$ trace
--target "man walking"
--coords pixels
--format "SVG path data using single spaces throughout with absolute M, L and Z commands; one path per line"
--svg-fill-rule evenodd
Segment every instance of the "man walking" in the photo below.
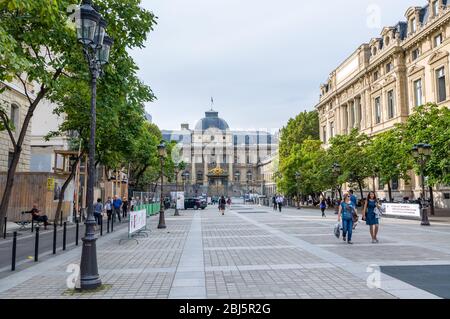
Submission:
M 282 210 L 282 204 L 283 206 L 284 199 L 280 194 L 277 198 L 277 202 L 279 211 L 281 214 Z
M 275 212 L 277 209 L 277 197 L 275 194 L 272 199 L 273 209 Z
M 113 221 L 115 221 L 115 215 L 117 215 L 120 223 L 121 221 L 121 211 L 122 201 L 118 195 L 116 195 L 114 196 L 113 205 Z

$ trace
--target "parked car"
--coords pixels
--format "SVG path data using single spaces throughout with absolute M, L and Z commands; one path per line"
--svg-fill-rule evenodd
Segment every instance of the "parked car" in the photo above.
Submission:
M 200 209 L 204 210 L 207 206 L 206 200 L 205 202 L 204 200 L 197 198 L 186 198 L 185 201 L 185 209 L 192 209 L 196 210 Z

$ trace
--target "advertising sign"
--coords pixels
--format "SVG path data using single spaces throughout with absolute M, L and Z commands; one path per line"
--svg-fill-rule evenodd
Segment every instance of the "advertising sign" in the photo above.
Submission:
M 385 203 L 382 205 L 385 210 L 385 215 L 394 216 L 401 216 L 412 217 L 421 218 L 420 207 L 418 204 L 404 204 L 396 203 L 398 204 L 390 203 Z
M 185 208 L 185 197 L 184 192 L 178 192 L 176 196 L 176 201 L 177 209 L 182 210 L 186 209 Z
M 135 211 L 131 211 L 130 213 L 129 226 L 129 233 L 130 235 L 146 227 L 146 221 L 147 213 L 145 209 L 143 210 Z

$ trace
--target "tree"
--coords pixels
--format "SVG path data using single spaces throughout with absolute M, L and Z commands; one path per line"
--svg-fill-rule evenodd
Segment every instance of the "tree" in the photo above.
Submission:
M 372 172 L 371 168 L 373 164 L 368 152 L 368 147 L 370 140 L 366 134 L 360 134 L 357 129 L 353 129 L 349 135 L 340 135 L 333 137 L 330 141 L 331 146 L 328 151 L 331 161 L 339 164 L 341 168 L 341 172 L 337 182 L 340 184 L 348 183 L 357 185 L 360 191 L 361 198 L 365 197 L 363 193 L 364 181 L 367 177 L 370 177 Z
M 391 202 L 393 201 L 391 184 L 393 180 L 399 178 L 407 181 L 409 178 L 408 172 L 412 167 L 409 144 L 405 141 L 402 132 L 399 128 L 395 128 L 377 135 L 373 138 L 368 146 L 368 155 L 371 159 L 372 167 L 375 169 L 373 174 L 377 174 L 380 179 L 380 183 L 388 185 L 389 199 Z
M 15 129 L 11 124 L 4 109 L 0 110 L 1 129 L 7 130 L 14 148 L 14 152 L 0 206 L 0 218 L 3 219 L 6 214 L 13 185 L 15 172 L 22 152 L 22 146 L 35 109 L 45 97 L 55 102 L 61 102 L 58 98 L 69 92 L 80 94 L 81 106 L 86 106 L 85 98 L 89 92 L 87 85 L 89 78 L 87 66 L 77 41 L 73 25 L 68 22 L 66 11 L 70 5 L 79 3 L 74 0 L 47 1 L 31 0 L 8 0 L 0 2 L 0 81 L 7 82 L 14 80 L 22 84 L 26 96 L 28 100 L 27 112 L 17 141 L 12 133 Z M 152 30 L 154 19 L 153 14 L 141 8 L 138 0 L 119 1 L 115 0 L 97 0 L 96 4 L 100 13 L 104 16 L 108 23 L 108 32 L 115 40 L 111 56 L 111 64 L 106 68 L 105 80 L 99 82 L 99 94 L 104 90 L 104 96 L 114 93 L 110 85 L 105 84 L 111 76 L 114 88 L 119 89 L 120 84 L 131 79 L 116 71 L 116 62 L 122 60 L 128 63 L 128 69 L 136 68 L 126 50 L 131 48 L 143 46 L 148 32 Z M 29 85 L 37 86 L 35 97 L 30 96 Z M 133 98 L 122 91 L 122 99 Z M 68 86 L 71 90 L 67 91 Z

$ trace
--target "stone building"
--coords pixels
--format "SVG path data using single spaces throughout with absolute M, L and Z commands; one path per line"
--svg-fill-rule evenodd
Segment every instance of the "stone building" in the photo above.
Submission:
M 180 173 L 179 180 L 185 179 L 186 189 L 189 194 L 199 194 L 238 196 L 248 193 L 262 194 L 263 180 L 260 175 L 258 167 L 262 159 L 277 150 L 278 146 L 276 138 L 271 133 L 264 131 L 231 131 L 227 122 L 218 116 L 218 112 L 211 110 L 205 113 L 205 117 L 198 121 L 194 129 L 190 129 L 188 124 L 181 124 L 181 130 L 173 131 L 162 130 L 164 140 L 178 142 L 182 160 L 188 164 L 186 170 Z
M 450 7 L 445 0 L 429 0 L 425 7 L 412 7 L 407 10 L 405 16 L 406 20 L 389 27 L 385 27 L 378 38 L 371 39 L 369 43 L 363 44 L 349 57 L 331 73 L 326 83 L 321 86 L 320 102 L 316 106 L 320 119 L 320 136 L 326 147 L 333 136 L 347 134 L 354 128 L 371 136 L 390 129 L 397 123 L 405 122 L 415 107 L 432 101 L 446 108 L 450 103 L 449 68 L 450 36 Z M 411 173 L 411 181 L 393 181 L 392 186 L 396 200 L 406 196 L 418 196 L 420 185 L 418 177 Z M 436 190 L 435 199 L 437 207 L 450 207 L 450 187 L 441 184 Z M 387 197 L 383 184 L 377 186 L 379 197 Z

